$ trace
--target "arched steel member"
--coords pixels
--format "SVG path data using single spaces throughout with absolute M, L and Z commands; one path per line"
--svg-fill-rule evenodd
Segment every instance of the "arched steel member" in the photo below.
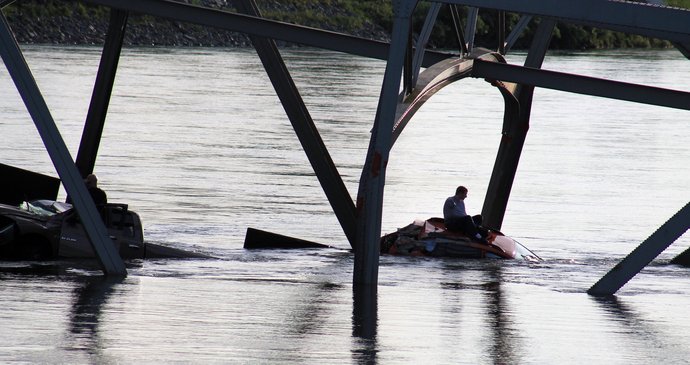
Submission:
M 529 121 L 534 87 L 495 80 L 491 80 L 492 85 L 498 88 L 504 98 L 505 105 L 502 138 L 482 210 L 485 226 L 500 230 L 515 176 L 519 160 L 529 126 Z M 473 59 L 503 63 L 507 63 L 501 54 L 478 48 L 474 50 L 468 57 L 443 60 L 428 68 L 419 75 L 416 87 L 411 93 L 401 98 L 403 100 L 397 106 L 391 146 L 393 145 L 404 128 L 418 109 L 433 95 L 441 89 L 451 83 L 472 75 Z M 524 66 L 540 68 L 541 66 L 556 22 L 549 19 L 542 19 L 536 33 Z
M 417 109 L 432 95 L 442 87 L 461 78 L 469 72 L 468 65 L 463 59 L 457 60 L 443 61 L 425 71 L 418 79 L 417 86 L 402 100 L 402 105 L 398 105 L 398 94 L 410 27 L 410 16 L 417 1 L 394 1 L 395 19 L 390 51 L 372 135 L 358 190 L 357 201 L 357 228 L 355 246 L 354 284 L 376 284 L 378 279 L 378 264 L 379 260 L 378 243 L 380 233 L 386 166 L 394 140 Z M 498 228 L 503 216 L 527 130 L 533 87 L 518 88 L 502 82 L 493 82 L 501 91 L 506 101 L 506 118 L 504 118 L 504 137 L 500 145 L 492 179 L 498 182 L 489 185 L 500 193 L 498 202 L 485 200 L 485 205 L 501 211 L 494 215 L 500 218 L 497 223 L 488 226 Z M 543 19 L 537 31 L 525 65 L 539 68 L 544 57 L 555 24 L 553 20 Z M 495 59 L 499 56 L 486 56 Z
M 467 77 L 472 77 L 472 69 L 475 59 L 494 62 L 506 63 L 505 59 L 501 54 L 477 47 L 468 57 L 444 60 L 428 68 L 419 75 L 417 86 L 411 93 L 403 97 L 401 102 L 397 106 L 395 122 L 393 129 L 392 146 L 418 109 L 437 92 L 447 85 Z M 504 168 L 502 164 L 505 149 L 515 140 L 523 140 L 527 130 L 527 122 L 521 123 L 521 111 L 517 84 L 492 80 L 487 80 L 500 91 L 504 99 L 504 118 L 502 130 L 503 136 L 490 184 L 495 190 L 501 187 L 508 192 L 500 196 L 505 196 L 505 204 L 496 204 L 492 195 L 487 194 L 482 212 L 484 216 L 489 217 L 485 223 L 488 227 L 499 230 L 504 213 L 505 207 L 517 164 Z M 509 175 L 510 179 L 502 178 Z M 525 118 L 529 118 L 528 112 Z M 522 142 L 518 147 L 522 148 Z
M 396 114 L 392 138 L 392 145 L 397 139 L 418 109 L 437 92 L 446 86 L 461 79 L 472 76 L 473 59 L 480 58 L 487 61 L 506 63 L 505 58 L 498 53 L 479 48 L 467 57 L 447 59 L 437 63 L 426 69 L 419 75 L 416 87 L 408 94 L 401 97 L 402 101 L 398 103 L 396 110 Z M 512 93 L 515 91 L 515 85 L 506 83 L 495 83 L 494 81 L 493 85 L 499 87 L 502 93 L 507 100 L 506 103 L 514 104 L 515 98 Z

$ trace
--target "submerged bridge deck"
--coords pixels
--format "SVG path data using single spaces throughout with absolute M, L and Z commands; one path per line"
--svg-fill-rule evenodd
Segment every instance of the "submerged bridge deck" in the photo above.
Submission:
M 355 253 L 354 284 L 376 284 L 378 280 L 379 246 L 386 167 L 392 146 L 421 105 L 448 84 L 470 77 L 487 79 L 504 98 L 503 138 L 500 144 L 482 211 L 487 227 L 497 229 L 501 227 L 528 129 L 534 89 L 540 87 L 680 109 L 690 110 L 690 93 L 540 69 L 557 22 L 583 25 L 668 40 L 686 57 L 690 57 L 690 10 L 637 2 L 605 0 L 584 0 L 573 2 L 550 0 L 531 2 L 508 0 L 444 0 L 430 2 L 422 29 L 411 29 L 411 17 L 418 8 L 419 0 L 393 0 L 394 21 L 390 43 L 355 37 L 345 34 L 275 21 L 262 17 L 254 0 L 236 0 L 237 13 L 165 0 L 83 0 L 110 9 L 110 22 L 84 131 L 76 160 L 71 157 L 27 65 L 4 14 L 0 15 L 0 54 L 36 125 L 64 186 L 81 216 L 104 272 L 110 275 L 126 275 L 125 267 L 112 245 L 81 179 L 93 171 L 128 20 L 132 12 L 248 34 L 342 228 Z M 378 107 L 356 201 L 352 199 L 282 59 L 276 40 L 292 42 L 387 61 Z M 590 293 L 598 295 L 612 294 L 690 227 L 690 210 L 685 206 L 634 252 L 591 289 Z M 426 47 L 440 11 L 449 11 L 454 21 L 458 48 L 457 52 L 437 52 Z M 475 42 L 478 12 L 488 10 L 498 13 L 498 38 L 493 46 L 483 48 Z M 531 22 L 538 23 L 524 65 L 507 64 L 504 57 Z M 519 14 L 521 19 L 508 30 L 505 13 Z M 12 6 L 13 0 L 0 1 L 0 7 Z M 463 28 L 459 9 L 466 13 Z

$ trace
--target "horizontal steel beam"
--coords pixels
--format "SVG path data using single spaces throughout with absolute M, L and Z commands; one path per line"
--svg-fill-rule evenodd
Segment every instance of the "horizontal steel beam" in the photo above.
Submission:
M 286 23 L 248 15 L 164 0 L 83 0 L 89 3 L 186 22 L 274 39 L 332 50 L 375 59 L 387 60 L 390 43 L 352 36 L 346 34 Z M 456 56 L 449 53 L 433 51 L 426 51 L 422 66 L 427 67 L 444 59 Z
M 559 0 L 519 1 L 513 0 L 439 0 L 445 3 L 500 10 L 543 17 L 555 18 L 564 22 L 585 25 L 679 42 L 685 42 L 690 41 L 690 10 L 624 1 L 592 0 L 565 1 Z
M 473 69 L 472 77 L 512 82 L 527 85 L 582 94 L 636 102 L 680 109 L 690 110 L 690 92 L 686 92 L 643 85 L 622 82 L 558 72 L 486 61 L 475 59 Z

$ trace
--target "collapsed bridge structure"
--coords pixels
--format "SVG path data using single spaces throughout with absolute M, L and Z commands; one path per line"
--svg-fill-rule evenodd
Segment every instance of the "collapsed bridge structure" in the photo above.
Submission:
M 534 89 L 539 87 L 680 109 L 690 110 L 690 93 L 541 69 L 556 23 L 563 22 L 612 30 L 670 41 L 685 57 L 690 58 L 690 10 L 639 2 L 607 0 L 584 0 L 573 2 L 550 0 L 531 2 L 512 0 L 431 0 L 422 29 L 412 29 L 411 18 L 421 0 L 392 0 L 394 23 L 389 43 L 356 37 L 345 34 L 270 20 L 262 17 L 254 0 L 238 0 L 235 5 L 239 13 L 165 0 L 82 0 L 88 3 L 110 8 L 110 23 L 76 161 L 69 153 L 4 15 L 0 14 L 0 54 L 36 126 L 63 184 L 81 217 L 104 272 L 109 275 L 126 275 L 125 265 L 115 251 L 81 179 L 93 171 L 129 16 L 135 13 L 244 33 L 250 38 L 333 210 L 355 254 L 353 283 L 375 285 L 378 281 L 379 247 L 386 168 L 392 146 L 421 105 L 446 85 L 468 77 L 485 79 L 498 89 L 504 99 L 504 119 L 501 139 L 482 211 L 486 226 L 497 230 L 501 227 L 528 129 Z M 352 199 L 296 87 L 276 45 L 276 40 L 285 41 L 387 61 L 377 111 L 356 198 Z M 690 223 L 690 207 L 685 206 L 625 260 L 589 290 L 592 295 L 612 294 L 687 230 Z M 437 52 L 426 47 L 440 11 L 451 11 L 459 47 L 456 52 Z M 479 47 L 475 42 L 478 11 L 487 9 L 498 13 L 498 40 L 491 49 Z M 509 65 L 504 57 L 531 22 L 539 23 L 523 65 Z M 510 30 L 506 25 L 506 13 L 520 14 L 521 18 Z M 466 19 L 460 19 L 458 7 L 466 7 Z M 2 0 L 0 7 L 10 6 L 14 1 Z M 690 255 L 688 250 L 678 260 Z

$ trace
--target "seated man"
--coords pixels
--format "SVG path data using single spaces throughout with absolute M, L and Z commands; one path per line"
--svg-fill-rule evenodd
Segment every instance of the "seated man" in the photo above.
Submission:
M 87 190 L 92 198 L 94 202 L 97 207 L 107 204 L 107 194 L 101 189 L 97 185 L 98 180 L 95 174 L 89 174 L 84 180 Z M 65 203 L 72 204 L 72 198 L 68 195 Z
M 447 229 L 451 231 L 458 231 L 467 234 L 469 237 L 474 238 L 483 243 L 488 243 L 485 238 L 481 235 L 477 226 L 481 221 L 481 216 L 470 217 L 466 212 L 465 207 L 464 200 L 467 196 L 468 189 L 463 186 L 458 186 L 455 195 L 447 198 L 444 205 L 443 210 L 445 224 Z M 479 223 L 475 221 L 475 219 L 479 221 Z
M 97 186 L 97 181 L 98 181 L 97 177 L 93 174 L 89 174 L 85 179 L 85 183 L 87 187 L 89 193 L 97 206 L 103 205 L 107 204 L 107 196 L 105 192 Z

